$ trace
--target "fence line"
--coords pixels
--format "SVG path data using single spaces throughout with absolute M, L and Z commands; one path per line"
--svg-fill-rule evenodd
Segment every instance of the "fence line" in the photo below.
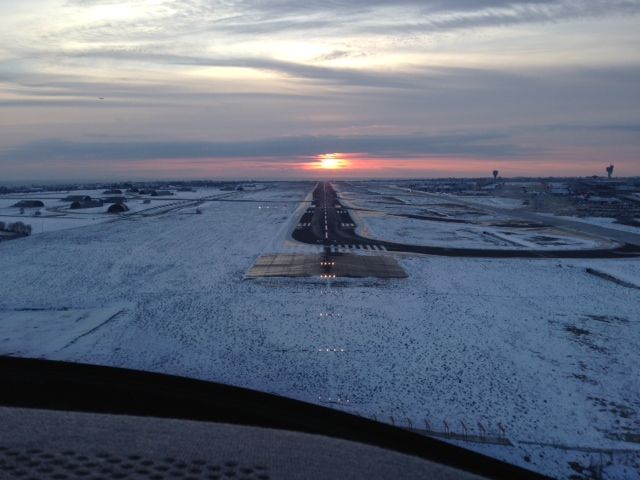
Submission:
M 492 444 L 516 447 L 520 444 L 552 448 L 578 452 L 602 454 L 610 456 L 622 454 L 640 455 L 640 446 L 628 448 L 602 447 L 596 447 L 564 444 L 551 442 L 543 442 L 531 440 L 512 440 L 507 434 L 507 428 L 502 422 L 496 422 L 492 431 L 488 422 L 475 421 L 475 428 L 472 428 L 473 423 L 466 423 L 461 420 L 454 421 L 450 420 L 434 421 L 423 418 L 421 423 L 407 416 L 390 416 L 363 415 L 358 412 L 351 412 L 356 415 L 371 418 L 376 421 L 407 429 L 419 434 L 445 439 L 479 443 Z
M 480 443 L 507 445 L 514 446 L 507 436 L 507 428 L 499 422 L 496 425 L 498 430 L 492 431 L 488 423 L 484 425 L 481 421 L 476 421 L 477 431 L 472 428 L 473 422 L 468 425 L 463 420 L 453 421 L 442 420 L 441 422 L 435 422 L 425 418 L 420 422 L 413 420 L 407 416 L 400 416 L 396 417 L 392 415 L 379 417 L 375 414 L 371 415 L 363 415 L 358 412 L 352 412 L 356 415 L 371 418 L 376 421 L 407 429 L 420 434 L 442 438 Z

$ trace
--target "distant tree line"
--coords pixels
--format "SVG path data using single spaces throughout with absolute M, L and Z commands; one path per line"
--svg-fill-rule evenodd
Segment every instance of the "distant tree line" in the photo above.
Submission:
M 32 231 L 31 225 L 27 225 L 20 221 L 11 223 L 0 222 L 0 230 L 2 230 L 26 236 L 31 235 Z

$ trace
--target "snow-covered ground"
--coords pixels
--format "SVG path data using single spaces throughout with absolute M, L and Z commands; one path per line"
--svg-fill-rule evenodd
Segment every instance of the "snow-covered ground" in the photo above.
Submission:
M 480 205 L 484 205 L 501 208 L 514 209 L 519 208 L 523 206 L 522 200 L 517 199 L 513 198 L 502 197 L 488 196 L 457 196 L 463 199 Z
M 615 218 L 605 217 L 586 217 L 568 216 L 564 216 L 549 214 L 539 214 L 541 215 L 550 216 L 558 218 L 591 224 L 608 228 L 625 231 L 633 233 L 640 234 L 640 227 L 618 223 Z M 639 222 L 640 222 L 640 219 L 635 219 Z
M 42 192 L 23 194 L 8 195 L 0 199 L 0 221 L 7 223 L 20 221 L 31 226 L 33 235 L 69 228 L 82 227 L 93 224 L 113 221 L 116 216 L 106 213 L 111 204 L 107 203 L 100 207 L 80 209 L 70 209 L 70 202 L 62 200 L 69 195 L 86 195 L 96 199 L 111 196 L 121 196 L 104 194 L 104 189 L 99 190 L 77 190 L 66 192 Z M 224 192 L 217 188 L 201 188 L 194 192 L 176 192 L 171 196 L 156 197 L 121 194 L 127 198 L 126 204 L 130 211 L 120 215 L 127 216 L 136 213 L 142 213 L 146 210 L 156 211 L 157 207 L 168 206 L 212 196 L 221 195 L 235 195 L 235 192 Z M 12 206 L 22 199 L 42 200 L 44 207 L 38 208 L 25 208 L 21 215 L 20 208 Z
M 338 184 L 335 185 L 344 204 L 355 209 L 350 212 L 358 225 L 356 232 L 361 235 L 388 241 L 409 244 L 461 248 L 557 250 L 603 248 L 610 247 L 613 243 L 603 239 L 548 227 L 528 228 L 509 226 L 509 216 L 471 209 L 463 204 L 454 204 L 459 197 L 466 202 L 469 197 L 405 194 L 397 188 L 357 188 Z M 497 202 L 510 199 L 484 198 L 486 205 L 501 207 L 510 202 Z
M 379 239 L 408 244 L 464 248 L 508 249 L 520 248 L 529 249 L 549 249 L 556 250 L 582 248 L 597 248 L 609 245 L 594 238 L 586 238 L 548 229 L 530 229 L 499 227 L 485 225 L 463 224 L 433 221 L 392 216 L 360 213 L 360 218 L 364 220 L 364 227 L 361 231 L 368 236 Z
M 452 218 L 464 221 L 489 221 L 507 218 L 486 212 L 479 208 L 470 207 L 462 204 L 454 204 L 450 198 L 437 198 L 398 194 L 394 196 L 386 195 L 367 194 L 345 190 L 338 188 L 341 199 L 346 206 L 364 211 L 372 211 L 391 214 L 415 215 L 430 218 Z
M 2 349 L 2 355 L 31 356 L 35 350 L 45 356 L 54 358 L 59 351 L 70 351 L 74 343 L 84 336 L 99 328 L 125 311 L 126 305 L 115 305 L 104 308 L 74 309 L 48 309 L 38 310 L 28 309 L 4 310 L 1 314 L 2 323 L 0 344 L 10 344 L 10 351 L 5 351 L 6 345 Z
M 311 184 L 292 186 L 274 186 L 259 192 L 240 192 L 230 201 L 211 201 L 202 206 L 202 215 L 185 215 L 178 210 L 156 216 L 134 216 L 127 220 L 50 232 L 0 244 L 3 273 L 0 283 L 0 353 L 88 362 L 157 371 L 229 383 L 298 398 L 405 425 L 464 424 L 477 434 L 479 422 L 492 433 L 502 424 L 515 447 L 466 443 L 464 445 L 564 479 L 575 473 L 568 462 L 588 465 L 599 454 L 580 451 L 561 451 L 541 444 L 640 450 L 626 435 L 640 430 L 640 299 L 637 291 L 585 272 L 588 266 L 619 273 L 640 283 L 640 260 L 553 260 L 446 258 L 410 256 L 399 258 L 410 278 L 390 281 L 370 279 L 328 282 L 312 279 L 242 280 L 260 252 L 274 248 L 274 239 L 282 239 Z M 632 466 L 640 463 L 640 454 L 613 456 L 614 464 L 604 467 L 605 478 L 633 478 Z

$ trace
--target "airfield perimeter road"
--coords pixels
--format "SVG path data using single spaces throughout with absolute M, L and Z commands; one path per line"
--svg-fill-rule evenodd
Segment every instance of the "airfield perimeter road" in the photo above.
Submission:
M 308 244 L 329 246 L 350 246 L 364 250 L 386 250 L 394 252 L 414 253 L 445 256 L 497 258 L 619 258 L 640 256 L 640 246 L 625 241 L 623 245 L 614 248 L 566 250 L 532 250 L 457 248 L 411 245 L 378 240 L 361 236 L 355 232 L 356 226 L 347 208 L 342 205 L 334 189 L 329 182 L 320 182 L 314 188 L 312 205 L 305 211 L 292 235 L 293 239 Z M 550 223 L 546 218 L 536 218 L 535 220 Z M 502 213 L 511 214 L 507 209 Z

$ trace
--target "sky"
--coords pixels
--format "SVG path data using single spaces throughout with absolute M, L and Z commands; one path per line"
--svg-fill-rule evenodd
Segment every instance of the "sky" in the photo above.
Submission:
M 618 176 L 640 175 L 640 0 L 392 0 L 132 0 L 0 0 L 0 182 L 29 181 L 172 179 L 421 178 L 459 176 L 489 176 L 495 168 L 504 176 L 548 176 L 603 175 L 611 162 Z

